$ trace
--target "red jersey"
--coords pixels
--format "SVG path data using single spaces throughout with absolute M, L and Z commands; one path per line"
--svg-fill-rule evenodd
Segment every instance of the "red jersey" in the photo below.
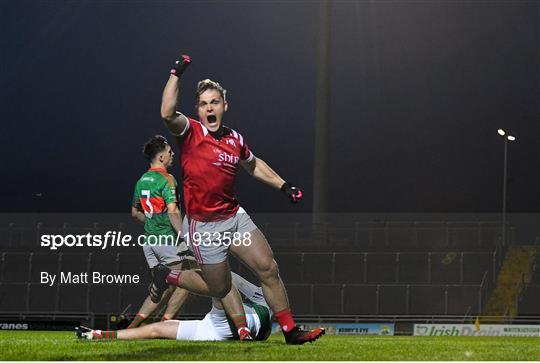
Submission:
M 205 126 L 198 121 L 189 118 L 183 138 L 179 139 L 180 145 L 180 159 L 183 171 L 184 201 L 187 215 L 191 218 L 203 222 L 223 220 L 228 219 L 238 211 L 239 203 L 235 197 L 234 188 L 237 170 L 241 160 L 251 161 L 254 157 L 242 136 L 234 130 L 224 126 L 222 137 L 218 140 L 213 137 Z

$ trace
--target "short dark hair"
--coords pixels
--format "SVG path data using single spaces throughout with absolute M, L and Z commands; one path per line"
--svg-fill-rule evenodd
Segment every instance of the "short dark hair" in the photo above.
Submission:
M 165 150 L 168 143 L 166 138 L 160 135 L 155 135 L 147 141 L 145 143 L 143 146 L 143 153 L 150 162 L 152 162 L 156 156 L 158 154 Z
M 198 105 L 199 99 L 201 94 L 210 89 L 212 89 L 217 90 L 220 94 L 224 101 L 226 101 L 226 96 L 227 90 L 222 87 L 218 82 L 213 81 L 209 79 L 206 79 L 199 81 L 197 85 L 196 96 L 196 101 Z

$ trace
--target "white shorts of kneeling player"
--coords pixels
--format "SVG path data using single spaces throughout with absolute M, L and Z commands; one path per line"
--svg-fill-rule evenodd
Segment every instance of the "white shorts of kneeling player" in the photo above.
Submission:
M 224 310 L 218 308 L 213 306 L 211 311 L 201 320 L 185 321 L 178 321 L 176 340 L 202 341 L 219 341 L 233 339 L 234 336 Z M 258 334 L 261 327 L 261 322 L 254 309 L 249 306 L 244 305 L 247 326 L 254 336 Z

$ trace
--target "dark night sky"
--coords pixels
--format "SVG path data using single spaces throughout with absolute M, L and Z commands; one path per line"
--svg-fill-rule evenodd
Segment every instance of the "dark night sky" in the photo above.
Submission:
M 239 199 L 248 211 L 310 211 L 312 201 L 317 49 L 319 3 L 315 2 L 190 2 L 128 1 L 14 2 L 0 4 L 1 92 L 3 164 L 1 212 L 36 210 L 35 192 L 43 192 L 42 211 L 128 211 L 134 182 L 147 167 L 139 148 L 151 134 L 167 132 L 159 117 L 161 93 L 171 64 L 181 51 L 191 55 L 194 62 L 183 79 L 183 95 L 179 110 L 194 117 L 194 88 L 198 80 L 212 77 L 228 89 L 230 108 L 225 122 L 243 133 L 255 154 L 273 166 L 284 178 L 305 187 L 306 201 L 293 210 L 283 197 L 241 172 L 237 187 Z M 525 212 L 540 211 L 540 140 L 540 2 L 536 1 L 347 1 L 332 3 L 330 207 L 332 212 L 488 212 L 500 209 L 503 143 L 495 131 L 502 126 L 516 134 L 519 141 L 511 145 L 510 163 L 509 210 Z M 180 173 L 177 163 L 172 173 Z

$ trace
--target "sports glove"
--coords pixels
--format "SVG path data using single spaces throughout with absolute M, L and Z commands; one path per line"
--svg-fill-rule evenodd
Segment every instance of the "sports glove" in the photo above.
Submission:
M 170 74 L 180 77 L 187 68 L 191 63 L 191 59 L 190 56 L 186 55 L 181 55 L 181 58 L 178 60 L 176 60 L 174 65 L 170 71 Z
M 297 187 L 291 184 L 286 182 L 287 183 L 284 183 L 280 189 L 290 200 L 293 204 L 297 203 L 301 200 L 302 196 L 303 195 L 301 190 Z

